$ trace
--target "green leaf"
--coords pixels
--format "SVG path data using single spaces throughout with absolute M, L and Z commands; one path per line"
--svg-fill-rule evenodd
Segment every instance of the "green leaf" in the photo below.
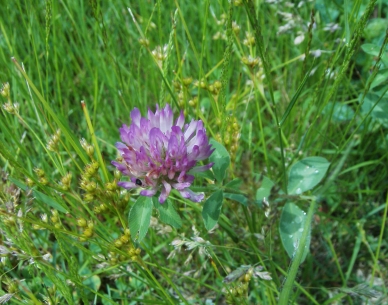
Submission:
M 239 189 L 243 181 L 239 178 L 236 178 L 234 179 L 226 184 L 225 183 L 225 188 L 228 188 Z
M 212 168 L 212 169 L 214 173 L 216 180 L 220 182 L 224 179 L 226 171 L 229 166 L 230 162 L 230 157 L 228 152 L 223 145 L 217 142 L 213 139 L 212 140 L 211 138 L 210 143 L 215 150 L 210 157 L 210 161 L 215 163 L 214 164 Z
M 224 192 L 224 197 L 238 202 L 245 206 L 248 206 L 248 202 L 247 198 L 243 195 L 241 194 L 225 193 Z
M 68 211 L 59 203 L 52 198 L 36 190 L 33 190 L 33 196 L 34 196 L 36 200 L 48 205 L 53 208 L 59 211 L 64 213 L 68 213 Z
M 158 210 L 159 214 L 159 219 L 163 222 L 175 228 L 179 228 L 182 226 L 182 222 L 181 218 L 175 209 L 172 202 L 168 199 L 167 199 L 165 203 L 161 204 L 159 202 L 156 197 L 153 197 L 153 201 L 154 207 Z
M 388 127 L 388 97 L 382 96 L 372 93 L 368 93 L 365 97 L 364 101 L 361 107 L 361 111 L 365 114 L 368 114 L 371 110 L 370 116 L 376 120 L 381 124 L 386 127 Z M 359 98 L 361 100 L 362 96 L 361 94 Z
M 205 224 L 205 227 L 208 231 L 212 229 L 217 223 L 221 212 L 223 201 L 223 190 L 219 190 L 215 192 L 208 198 L 204 204 L 202 212 L 202 216 Z
M 379 55 L 381 46 L 375 44 L 367 43 L 368 44 L 363 44 L 361 47 L 364 52 L 375 57 L 376 57 Z M 382 62 L 386 65 L 388 65 L 388 52 L 386 51 L 384 52 L 382 52 L 381 57 Z
M 83 285 L 90 287 L 93 291 L 98 291 L 101 285 L 101 281 L 100 277 L 96 275 L 92 275 L 83 281 Z
M 280 218 L 280 222 L 279 231 L 283 246 L 291 259 L 293 258 L 298 248 L 299 242 L 301 238 L 303 232 L 306 219 L 306 213 L 293 203 L 287 203 L 283 208 L 282 213 Z M 311 237 L 310 233 L 309 233 L 301 262 L 303 262 L 307 255 L 309 248 Z
M 256 194 L 256 204 L 260 206 L 262 205 L 262 202 L 264 198 L 268 198 L 270 196 L 272 188 L 273 188 L 274 184 L 268 177 L 264 176 L 263 177 L 260 188 L 257 189 Z
M 370 89 L 372 89 L 378 86 L 383 84 L 384 85 L 388 84 L 388 69 L 382 69 L 378 71 L 370 87 Z M 386 82 L 385 83 L 385 84 L 382 83 Z
M 149 228 L 153 205 L 151 197 L 139 196 L 129 213 L 128 219 L 130 232 L 131 232 L 131 236 L 133 241 L 137 241 L 140 243 L 145 236 Z
M 306 191 L 311 189 L 317 185 L 321 181 L 325 175 L 330 165 L 330 164 L 325 158 L 321 157 L 308 157 L 297 162 L 291 167 L 288 180 L 288 185 L 287 189 L 289 194 L 298 195 Z
M 349 121 L 354 117 L 354 110 L 349 106 L 343 103 L 338 102 L 332 103 L 334 102 L 330 102 L 324 107 L 323 112 L 325 114 L 330 114 L 333 122 L 338 123 Z

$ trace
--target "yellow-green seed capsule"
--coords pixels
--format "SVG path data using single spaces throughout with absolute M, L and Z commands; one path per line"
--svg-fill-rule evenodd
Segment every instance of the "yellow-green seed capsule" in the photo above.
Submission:
M 86 193 L 85 195 L 84 193 L 84 201 L 86 202 L 90 202 L 94 200 L 94 195 L 90 193 Z
M 83 236 L 87 238 L 91 237 L 93 234 L 93 230 L 90 228 L 86 228 L 83 233 Z
M 193 78 L 191 77 L 186 77 L 185 79 L 184 77 L 182 81 L 185 86 L 189 86 L 193 81 Z
M 18 285 L 14 282 L 10 282 L 7 287 L 8 293 L 12 294 L 16 294 L 18 291 Z
M 94 228 L 94 224 L 93 221 L 89 220 L 87 224 L 88 228 L 93 229 Z
M 91 164 L 91 165 L 96 171 L 99 167 L 99 163 L 97 161 L 93 161 Z
M 213 85 L 214 87 L 219 90 L 221 89 L 222 85 L 221 81 L 217 80 L 213 83 Z
M 103 212 L 107 210 L 107 206 L 106 205 L 102 203 L 102 205 L 101 203 L 99 207 L 101 211 L 102 212 Z
M 86 183 L 85 188 L 85 190 L 89 192 L 93 192 L 97 187 L 97 183 L 93 181 L 89 181 L 91 182 Z
M 70 185 L 72 177 L 72 175 L 70 172 L 68 173 L 64 176 L 62 177 L 61 181 L 63 185 Z
M 101 211 L 100 207 L 96 206 L 93 208 L 94 213 L 97 214 L 101 213 Z
M 136 255 L 140 255 L 141 251 L 140 247 L 139 249 L 138 247 L 135 251 Z
M 120 248 L 122 247 L 123 243 L 120 239 L 118 239 L 114 241 L 114 243 L 115 247 Z
M 51 216 L 51 218 L 50 218 L 52 222 L 53 224 L 54 222 L 54 224 L 58 222 L 59 218 L 58 220 L 58 216 Z
M 34 170 L 38 177 L 42 177 L 45 176 L 45 171 L 44 173 L 43 169 L 39 168 L 35 168 Z
M 1 91 L 1 95 L 6 98 L 8 99 L 10 96 L 10 86 L 8 82 L 4 83 L 2 88 Z
M 77 225 L 80 227 L 86 227 L 87 225 L 87 221 L 83 218 L 78 218 L 77 221 Z
M 174 80 L 173 79 L 172 84 L 173 86 L 176 91 L 180 91 L 181 87 L 181 85 L 178 81 Z
M 121 172 L 119 170 L 115 170 L 114 173 L 114 178 L 118 180 L 121 178 Z
M 239 295 L 243 295 L 244 291 L 245 290 L 241 287 L 237 287 L 236 290 L 236 294 Z
M 128 236 L 130 236 L 130 232 L 129 228 L 127 228 L 124 230 L 124 234 Z
M 120 238 L 121 242 L 124 244 L 128 243 L 129 239 L 129 236 L 127 235 L 122 235 Z
M 196 101 L 194 99 L 190 99 L 192 100 L 189 100 L 188 104 L 192 107 L 195 107 L 196 105 Z
M 33 224 L 32 227 L 34 230 L 39 230 L 44 228 L 42 227 L 41 226 L 37 224 Z
M 91 145 L 87 145 L 86 149 L 85 150 L 88 156 L 91 157 L 94 155 L 94 147 Z
M 61 223 L 55 223 L 54 227 L 57 229 L 60 229 L 61 227 Z
M 144 38 L 139 38 L 139 40 L 138 40 L 141 46 L 142 45 L 144 47 L 148 47 L 149 45 L 149 40 Z
M 35 185 L 33 184 L 35 184 L 33 180 L 29 178 L 26 178 L 26 183 L 28 187 L 31 187 Z
M 39 183 L 43 185 L 47 185 L 48 183 L 48 181 L 46 177 L 40 177 L 39 179 Z

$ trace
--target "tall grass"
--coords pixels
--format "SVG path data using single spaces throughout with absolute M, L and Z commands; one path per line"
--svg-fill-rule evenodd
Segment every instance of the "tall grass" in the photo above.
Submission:
M 0 183 L 0 303 L 27 304 L 386 304 L 386 275 L 387 157 L 388 100 L 387 5 L 384 1 L 323 1 L 290 3 L 281 1 L 122 1 L 15 1 L 4 4 L 0 12 L 0 81 L 5 84 L 2 91 L 0 127 L 0 162 L 2 179 Z M 202 119 L 208 134 L 228 150 L 231 162 L 224 185 L 215 184 L 210 174 L 196 179 L 196 188 L 210 190 L 233 190 L 244 198 L 224 199 L 221 215 L 215 228 L 207 232 L 202 217 L 202 204 L 193 203 L 173 194 L 172 200 L 182 220 L 181 228 L 167 225 L 155 208 L 147 235 L 140 243 L 134 242 L 127 216 L 139 194 L 125 191 L 117 187 L 120 176 L 110 162 L 118 156 L 114 145 L 119 139 L 118 127 L 130 123 L 129 113 L 136 106 L 142 112 L 169 103 L 177 113 L 182 109 L 188 119 Z M 317 186 L 300 194 L 287 194 L 293 165 L 308 157 L 323 157 L 331 164 L 325 177 Z M 291 204 L 308 213 L 305 229 L 293 256 L 287 254 L 279 232 L 285 208 Z M 304 242 L 310 251 L 303 262 Z

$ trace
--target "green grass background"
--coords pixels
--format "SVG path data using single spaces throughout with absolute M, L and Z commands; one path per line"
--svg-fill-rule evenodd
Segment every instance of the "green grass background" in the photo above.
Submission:
M 388 99 L 386 34 L 388 5 L 383 1 L 329 1 L 293 2 L 293 8 L 285 2 L 254 1 L 256 19 L 260 28 L 259 33 L 248 18 L 247 6 L 221 1 L 14 1 L 3 3 L 0 13 L 0 81 L 10 83 L 10 101 L 19 104 L 18 116 L 2 110 L 0 121 L 0 163 L 2 170 L 0 221 L 2 232 L 0 244 L 16 253 L 2 253 L 0 296 L 11 295 L 10 303 L 42 304 L 45 300 L 51 304 L 225 304 L 224 276 L 240 266 L 260 263 L 271 275 L 273 280 L 251 279 L 248 293 L 231 300 L 244 304 L 277 304 L 291 260 L 283 249 L 278 230 L 281 211 L 286 202 L 293 202 L 306 212 L 309 204 L 304 199 L 284 195 L 286 174 L 291 165 L 306 156 L 322 156 L 331 163 L 326 179 L 306 195 L 317 196 L 318 206 L 312 225 L 310 253 L 299 270 L 289 302 L 293 304 L 386 304 L 387 246 L 384 224 L 386 220 Z M 151 227 L 141 246 L 142 263 L 131 261 L 131 257 L 111 247 L 127 226 L 127 213 L 134 201 L 119 193 L 110 201 L 83 202 L 79 182 L 84 166 L 91 161 L 78 142 L 82 138 L 93 142 L 81 104 L 82 99 L 86 105 L 101 156 L 99 161 L 96 146 L 96 160 L 107 167 L 100 170 L 99 186 L 114 179 L 111 162 L 116 156 L 115 142 L 119 140 L 118 128 L 124 123 L 129 124 L 129 112 L 136 106 L 145 114 L 148 107 L 154 110 L 156 104 L 173 106 L 176 115 L 183 108 L 188 119 L 199 118 L 203 120 L 209 134 L 230 150 L 232 160 L 227 179 L 242 178 L 242 190 L 249 198 L 248 208 L 230 200 L 224 203 L 220 226 L 211 235 L 205 230 L 201 216 L 201 205 L 190 204 L 175 195 L 174 199 L 184 226 L 164 234 L 157 234 L 162 225 Z M 192 225 L 214 246 L 209 248 L 198 246 L 192 251 L 181 250 L 171 260 L 166 257 L 173 251 L 172 240 L 180 236 L 193 237 Z M 268 218 L 254 199 L 261 182 L 260 174 L 274 181 Z M 78 241 L 83 232 L 77 224 L 79 218 L 91 219 L 95 224 L 95 235 L 85 242 Z M 62 226 L 56 229 L 54 220 L 42 221 L 42 214 L 52 216 L 52 199 L 69 213 L 59 213 Z M 46 144 L 57 129 L 61 130 L 59 149 L 55 152 L 47 151 Z M 58 182 L 68 172 L 72 173 L 71 188 L 63 198 Z M 152 53 L 156 47 L 167 45 L 166 58 L 160 68 Z M 27 177 L 35 181 L 38 192 L 31 194 L 26 187 L 17 196 L 13 182 L 23 189 Z M 41 186 L 33 169 L 38 167 L 44 171 L 49 184 Z M 292 28 L 284 34 L 278 34 L 279 28 L 287 23 L 286 14 L 291 14 Z M 243 57 L 259 58 L 259 65 L 250 67 L 242 63 Z M 108 205 L 108 212 L 96 214 L 93 209 L 97 203 Z M 256 38 L 256 44 L 246 46 L 246 31 Z M 293 40 L 303 32 L 305 38 L 301 44 L 295 45 Z M 339 25 L 337 31 L 324 30 L 331 23 Z M 213 88 L 218 81 L 223 86 L 217 95 Z M 315 59 L 309 51 L 321 50 L 321 55 Z M 41 256 L 50 252 L 53 260 L 45 261 Z M 375 44 L 375 53 L 362 45 Z M 198 179 L 197 186 L 203 186 L 210 181 Z M 189 77 L 194 81 L 188 86 L 181 84 Z M 115 261 L 109 258 L 111 252 L 120 257 Z M 240 28 L 239 32 L 231 26 L 233 20 Z M 146 45 L 138 39 L 149 40 Z M 198 249 L 207 249 L 202 255 Z M 190 254 L 192 259 L 184 264 Z

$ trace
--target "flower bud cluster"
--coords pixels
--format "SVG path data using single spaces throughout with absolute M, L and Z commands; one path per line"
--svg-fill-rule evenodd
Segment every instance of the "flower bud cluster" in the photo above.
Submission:
M 50 138 L 46 146 L 48 150 L 54 152 L 58 152 L 59 141 L 60 139 L 61 130 L 59 128 Z
M 224 145 L 229 152 L 232 160 L 234 160 L 236 156 L 236 153 L 238 149 L 238 144 L 240 136 L 240 126 L 238 122 L 236 117 L 232 115 L 227 117 L 226 120 L 225 127 L 226 125 L 226 130 L 223 136 L 223 138 L 219 132 L 216 136 L 216 140 L 224 144 Z M 221 125 L 221 121 L 218 121 L 217 124 Z
M 141 249 L 135 247 L 132 242 L 131 239 L 130 230 L 126 228 L 123 235 L 113 241 L 112 246 L 120 250 L 125 253 L 118 253 L 114 251 L 109 252 L 109 257 L 111 264 L 115 264 L 119 262 L 124 261 L 128 259 L 128 257 L 133 261 L 139 261 L 141 252 Z
M 62 227 L 59 215 L 57 210 L 52 209 L 51 211 L 51 215 L 50 219 L 55 228 L 58 229 Z
M 47 185 L 49 183 L 45 173 L 43 169 L 39 168 L 35 167 L 37 168 L 34 168 L 34 172 L 35 172 L 38 178 L 39 183 L 43 185 Z
M 159 67 L 162 68 L 163 62 L 167 57 L 168 46 L 167 44 L 162 47 L 161 46 L 157 46 L 151 53 L 152 55 L 155 59 Z
M 82 236 L 78 239 L 82 242 L 84 242 L 86 241 L 92 237 L 94 233 L 94 225 L 93 221 L 89 220 L 88 222 L 86 219 L 82 218 L 78 218 L 77 221 L 77 226 L 79 226 L 80 227 L 82 231 Z
M 194 82 L 194 85 L 202 89 L 206 90 L 216 98 L 218 95 L 222 87 L 222 83 L 218 80 L 217 80 L 212 83 L 207 83 L 206 80 L 202 79 L 202 80 Z
M 69 172 L 61 178 L 60 184 L 60 188 L 64 191 L 68 191 L 70 188 L 72 176 L 73 175 Z
M 245 39 L 243 40 L 243 44 L 249 47 L 251 47 L 255 45 L 255 39 L 252 33 L 248 32 L 246 32 L 245 35 Z
M 11 114 L 17 114 L 19 110 L 19 104 L 17 103 L 12 103 L 10 93 L 10 86 L 8 82 L 5 82 L 0 90 L 1 97 L 2 96 L 7 99 L 7 102 L 1 106 L 6 111 Z
M 251 69 L 258 65 L 261 66 L 260 63 L 261 63 L 259 58 L 258 57 L 254 58 L 249 55 L 248 57 L 244 56 L 241 59 L 242 63 L 246 65 Z
M 2 106 L 4 110 L 11 114 L 17 114 L 19 109 L 19 104 L 17 103 L 12 103 L 9 101 L 6 103 L 2 105 L 4 106 Z
M 229 304 L 236 304 L 236 302 L 246 303 L 248 296 L 248 289 L 249 283 L 253 275 L 253 268 L 250 268 L 247 272 L 237 279 L 237 283 L 233 283 L 233 286 L 230 287 L 226 289 L 226 302 Z
M 80 141 L 82 147 L 90 158 L 93 160 L 94 152 L 94 147 L 90 144 L 89 144 L 83 137 Z

